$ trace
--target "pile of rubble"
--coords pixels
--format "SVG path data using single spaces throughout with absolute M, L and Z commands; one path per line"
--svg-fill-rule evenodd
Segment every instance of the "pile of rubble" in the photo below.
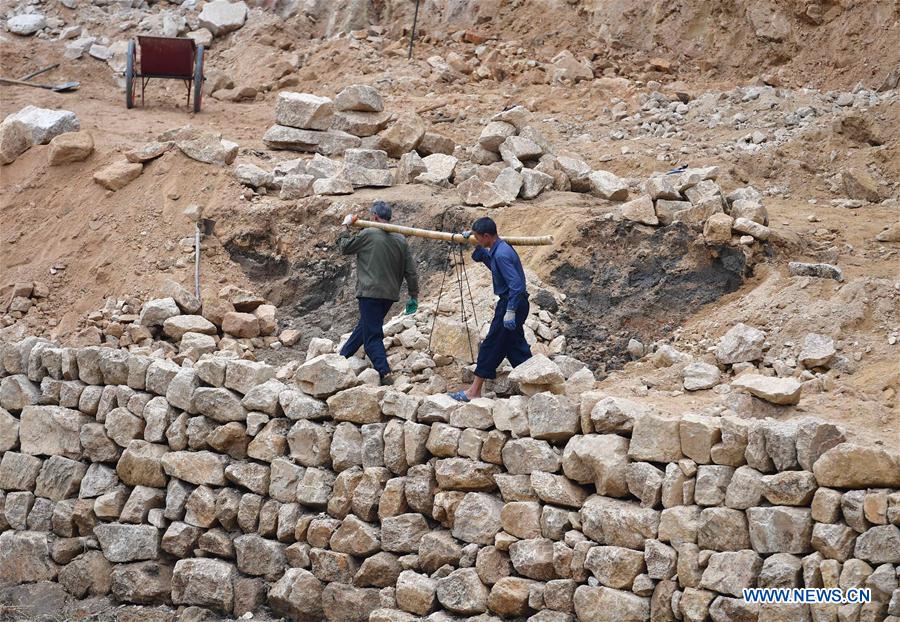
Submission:
M 195 40 L 198 44 L 209 47 L 215 37 L 221 37 L 242 27 L 248 18 L 248 6 L 242 1 L 216 0 L 204 3 L 199 12 L 195 1 L 153 12 L 145 3 L 130 3 L 111 4 L 98 0 L 84 7 L 73 0 L 66 0 L 62 4 L 68 11 L 42 3 L 26 7 L 24 11 L 7 19 L 6 27 L 9 32 L 22 37 L 35 36 L 42 39 L 54 39 L 65 43 L 64 59 L 76 60 L 87 54 L 93 58 L 108 63 L 115 73 L 123 73 L 128 44 L 127 40 L 112 40 L 108 37 L 89 35 L 88 28 L 93 25 L 102 30 L 107 20 L 122 24 L 121 30 L 135 29 L 139 34 L 150 34 L 172 37 L 183 36 Z M 102 7 L 109 7 L 105 12 Z
M 618 620 L 727 620 L 845 618 L 881 621 L 900 614 L 897 569 L 900 559 L 900 455 L 895 448 L 849 444 L 842 429 L 815 419 L 747 419 L 728 414 L 669 414 L 644 403 L 597 392 L 591 372 L 572 357 L 537 355 L 505 376 L 509 397 L 484 397 L 463 405 L 446 396 L 433 368 L 451 357 L 428 357 L 417 318 L 405 316 L 388 323 L 386 340 L 401 343 L 412 374 L 391 387 L 378 387 L 377 374 L 361 359 L 344 359 L 326 339 L 311 342 L 306 360 L 280 368 L 241 357 L 221 342 L 272 328 L 260 315 L 234 309 L 221 318 L 220 348 L 188 353 L 184 342 L 204 338 L 214 347 L 216 324 L 197 313 L 198 301 L 173 288 L 172 297 L 110 311 L 108 325 L 137 326 L 145 339 L 124 347 L 62 347 L 37 337 L 0 345 L 0 583 L 26 606 L 36 599 L 101 596 L 152 610 L 162 620 L 188 619 L 203 607 L 234 618 L 268 607 L 277 615 L 300 620 L 392 622 L 521 619 L 543 622 Z M 717 343 L 715 371 L 732 369 L 734 391 L 771 400 L 758 383 L 786 380 L 754 374 L 766 337 L 751 327 L 737 326 Z M 742 600 L 742 588 L 753 587 L 867 587 L 873 592 L 871 604 L 759 605 Z M 810 370 L 827 366 L 835 356 L 824 341 L 810 339 L 798 362 Z M 720 382 L 700 361 L 684 368 L 685 389 L 702 390 Z M 159 334 L 179 342 L 178 352 L 160 345 Z
M 8 315 L 9 319 L 15 321 L 23 318 L 37 301 L 47 298 L 49 294 L 49 289 L 46 284 L 39 282 L 27 282 L 23 283 L 16 283 L 12 286 L 8 302 L 3 309 L 3 313 Z
M 531 115 L 524 107 L 518 106 L 495 115 L 479 136 L 478 143 L 469 149 L 464 149 L 445 136 L 428 130 L 428 124 L 416 113 L 406 113 L 395 117 L 385 112 L 380 94 L 372 87 L 354 84 L 340 92 L 335 100 L 311 94 L 285 92 L 279 93 L 275 122 L 262 139 L 269 148 L 312 152 L 316 154 L 311 160 L 297 159 L 279 163 L 271 173 L 249 162 L 235 165 L 234 175 L 241 183 L 264 193 L 276 189 L 282 199 L 293 199 L 316 194 L 347 194 L 360 187 L 385 187 L 397 184 L 422 183 L 447 188 L 455 186 L 465 204 L 492 207 L 510 204 L 518 198 L 533 199 L 546 189 L 589 191 L 603 199 L 622 200 L 628 196 L 628 184 L 609 172 L 592 170 L 581 158 L 565 154 L 555 156 L 548 142 L 528 121 Z M 390 158 L 400 159 L 394 171 Z M 343 162 L 326 157 L 343 155 Z

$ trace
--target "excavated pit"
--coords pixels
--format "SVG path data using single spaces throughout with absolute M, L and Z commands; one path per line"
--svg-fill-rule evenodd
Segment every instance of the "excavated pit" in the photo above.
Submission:
M 582 231 L 585 240 L 591 240 L 587 254 L 575 261 L 566 260 L 552 270 L 550 283 L 568 296 L 560 308 L 559 317 L 564 323 L 570 353 L 601 368 L 616 369 L 628 362 L 627 343 L 633 338 L 646 344 L 666 336 L 700 307 L 738 289 L 752 268 L 741 250 L 727 246 L 709 247 L 700 242 L 688 227 L 679 223 L 657 229 L 636 226 L 631 223 L 606 221 L 587 224 Z
M 558 240 L 543 269 L 546 285 L 566 296 L 560 303 L 548 290 L 531 291 L 532 303 L 559 315 L 570 352 L 600 372 L 620 368 L 630 359 L 626 346 L 632 338 L 647 344 L 666 337 L 699 308 L 737 290 L 753 269 L 742 249 L 726 246 L 707 246 L 693 229 L 680 223 L 660 228 L 645 227 L 626 221 L 595 219 L 585 222 L 575 238 Z M 355 276 L 352 259 L 340 256 L 328 227 L 319 227 L 327 234 L 293 247 L 290 258 L 278 253 L 279 243 L 273 235 L 236 235 L 224 247 L 261 291 L 303 335 L 298 347 L 302 348 L 314 337 L 336 338 L 350 330 L 358 317 L 354 298 Z M 481 212 L 462 206 L 450 206 L 430 213 L 421 203 L 400 201 L 394 204 L 396 222 L 414 222 L 422 228 L 449 231 L 463 231 Z M 435 297 L 448 260 L 447 244 L 411 237 L 409 243 L 419 268 L 423 299 Z

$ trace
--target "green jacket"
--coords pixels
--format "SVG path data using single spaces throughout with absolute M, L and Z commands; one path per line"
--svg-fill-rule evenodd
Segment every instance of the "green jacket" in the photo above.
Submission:
M 401 283 L 405 278 L 410 298 L 417 298 L 419 294 L 417 272 L 405 238 L 399 234 L 392 234 L 376 228 L 366 228 L 352 235 L 345 231 L 338 240 L 338 245 L 343 255 L 357 255 L 357 277 L 356 297 L 386 299 L 395 301 L 399 300 Z

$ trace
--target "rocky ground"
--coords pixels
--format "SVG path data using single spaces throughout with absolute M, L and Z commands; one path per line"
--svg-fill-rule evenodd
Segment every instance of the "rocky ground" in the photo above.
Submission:
M 229 4 L 220 0 L 208 4 L 7 3 L 0 52 L 5 73 L 17 77 L 58 62 L 35 83 L 82 82 L 73 94 L 2 85 L 0 147 L 2 183 L 2 341 L 12 343 L 34 334 L 64 346 L 125 348 L 190 367 L 203 357 L 230 356 L 270 363 L 289 378 L 317 347 L 339 342 L 355 320 L 353 264 L 335 254 L 336 225 L 347 211 L 362 210 L 375 198 L 393 201 L 398 224 L 458 232 L 486 213 L 508 234 L 556 236 L 553 247 L 520 248 L 535 305 L 527 330 L 537 354 L 583 360 L 592 376 L 581 387 L 671 413 L 789 422 L 808 414 L 838 425 L 849 440 L 900 447 L 897 366 L 900 210 L 898 9 L 894 3 L 687 3 L 645 11 L 635 3 L 427 3 L 412 62 L 405 58 L 411 5 L 389 2 Z M 393 321 L 387 340 L 407 393 L 438 394 L 467 381 L 470 350 L 492 309 L 488 274 L 468 263 L 477 321 L 461 323 L 459 290 L 439 293 L 443 273 L 456 286 L 445 245 L 412 239 L 424 289 L 420 316 Z M 202 113 L 188 113 L 179 82 L 150 82 L 144 105 L 126 111 L 122 89 L 127 39 L 139 34 L 187 35 L 208 48 Z M 143 308 L 193 283 L 194 226 L 199 216 L 208 219 L 202 239 L 202 309 L 172 335 L 141 319 Z M 83 603 L 81 616 L 111 616 L 106 600 Z M 535 26 L 548 10 L 556 16 L 555 30 Z M 502 397 L 517 389 L 503 382 L 493 389 Z M 721 344 L 743 344 L 736 356 Z

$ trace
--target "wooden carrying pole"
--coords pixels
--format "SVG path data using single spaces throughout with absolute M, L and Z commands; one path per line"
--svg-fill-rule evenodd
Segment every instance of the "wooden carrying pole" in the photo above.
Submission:
M 464 244 L 477 245 L 474 236 L 466 238 L 462 234 L 421 229 L 365 220 L 354 221 L 353 226 L 361 228 L 377 228 L 385 231 L 404 235 Z M 552 245 L 554 240 L 552 235 L 535 237 L 519 236 L 503 236 L 503 240 L 514 246 L 531 246 Z

